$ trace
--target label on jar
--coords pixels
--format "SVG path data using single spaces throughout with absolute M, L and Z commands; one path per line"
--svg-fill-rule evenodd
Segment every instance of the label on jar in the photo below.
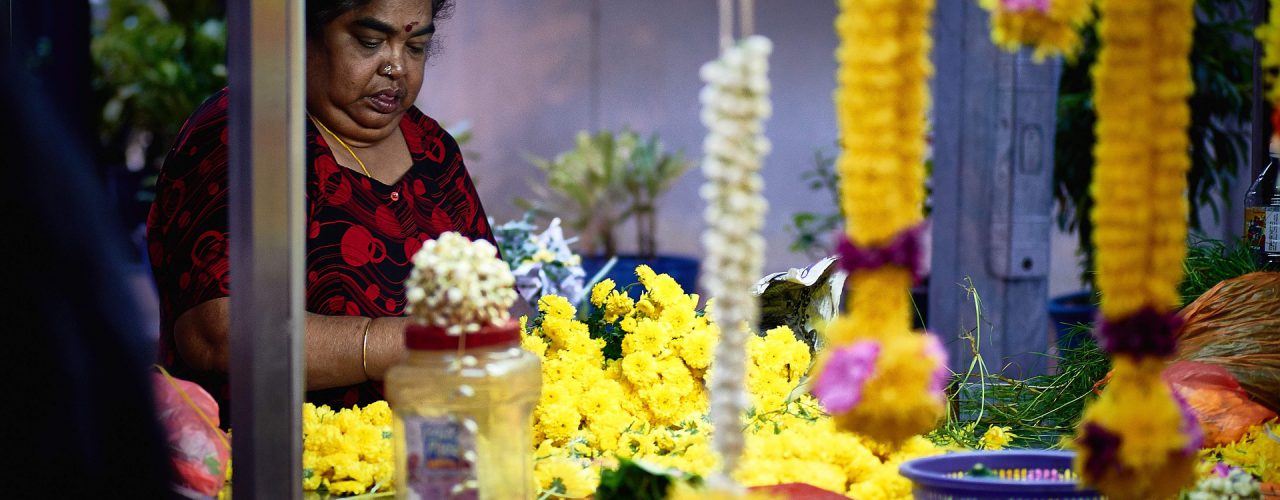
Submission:
M 1268 207 L 1266 213 L 1266 225 L 1265 246 L 1264 251 L 1268 253 L 1280 253 L 1280 207 Z
M 432 417 L 406 416 L 403 421 L 408 485 L 404 486 L 410 499 L 447 499 L 478 500 L 478 492 L 475 487 L 475 435 L 462 421 L 452 416 Z
M 1280 253 L 1280 207 L 1264 207 L 1257 206 L 1245 208 L 1245 239 L 1250 247 L 1269 253 Z

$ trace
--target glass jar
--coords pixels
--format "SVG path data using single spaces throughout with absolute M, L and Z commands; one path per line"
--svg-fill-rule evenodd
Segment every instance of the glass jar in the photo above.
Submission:
M 398 499 L 530 499 L 536 491 L 532 470 L 532 412 L 540 397 L 541 381 L 540 363 L 536 355 L 519 348 L 520 331 L 518 322 L 513 321 L 463 336 L 448 335 L 443 329 L 414 324 L 406 329 L 406 344 L 410 351 L 407 361 L 389 369 L 385 379 L 386 396 L 393 413 L 396 448 L 396 490 Z
M 1244 238 L 1259 267 L 1275 270 L 1280 268 L 1280 181 L 1280 166 L 1274 151 L 1269 162 L 1248 190 L 1244 201 L 1245 211 Z

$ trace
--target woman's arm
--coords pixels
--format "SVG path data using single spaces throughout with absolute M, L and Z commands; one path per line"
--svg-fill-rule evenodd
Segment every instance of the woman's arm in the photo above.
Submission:
M 369 324 L 367 352 L 367 378 L 362 365 L 363 332 L 370 318 L 350 316 L 329 316 L 305 313 L 305 343 L 306 390 L 314 390 L 352 385 L 369 380 L 381 380 L 386 371 L 405 357 L 407 352 L 403 342 L 403 331 L 411 320 L 405 317 L 388 317 L 375 319 Z M 224 297 L 203 302 L 180 315 L 174 326 L 174 339 L 178 354 L 194 368 L 227 374 L 229 370 L 229 299 Z

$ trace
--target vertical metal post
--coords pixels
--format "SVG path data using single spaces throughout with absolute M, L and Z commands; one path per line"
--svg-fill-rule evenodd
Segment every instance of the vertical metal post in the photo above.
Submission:
M 239 500 L 301 498 L 301 410 L 303 375 L 303 176 L 304 37 L 302 0 L 231 0 L 228 5 L 230 198 L 231 314 L 231 392 L 234 465 L 233 496 Z
M 1253 73 L 1252 84 L 1252 111 L 1250 153 L 1250 174 L 1248 178 L 1236 181 L 1243 182 L 1247 186 L 1260 175 L 1269 158 L 1269 147 L 1271 133 L 1268 112 L 1269 108 L 1261 62 L 1263 55 L 1263 48 L 1261 43 L 1256 37 L 1252 39 L 1253 54 L 1252 69 Z M 1267 23 L 1268 13 L 1268 0 L 1253 0 L 1252 19 L 1254 27 Z M 1244 225 L 1242 220 L 1237 226 Z M 1238 226 L 1236 231 L 1240 230 Z
M 1007 367 L 1009 376 L 1028 376 L 1044 372 L 1047 367 L 1042 353 L 1048 349 L 1047 282 L 1052 205 L 1051 193 L 1057 85 L 1057 61 L 1034 64 L 1027 53 L 1008 54 L 991 44 L 987 14 L 973 2 L 939 2 L 935 27 L 935 126 L 932 228 L 933 258 L 929 292 L 929 327 L 947 341 L 967 332 L 981 333 L 980 352 L 993 372 Z M 967 341 L 951 343 L 953 367 L 965 367 L 973 355 Z M 975 318 L 973 298 L 961 287 L 971 281 L 982 300 L 982 318 Z

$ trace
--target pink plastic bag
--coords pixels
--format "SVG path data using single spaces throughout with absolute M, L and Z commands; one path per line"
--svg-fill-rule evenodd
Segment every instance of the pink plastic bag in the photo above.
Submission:
M 217 403 L 204 389 L 195 383 L 174 378 L 160 367 L 160 372 L 154 374 L 153 383 L 158 420 L 164 427 L 170 455 L 181 486 L 207 496 L 216 496 L 223 486 L 229 461 L 230 445 L 228 437 L 219 427 L 219 412 Z

